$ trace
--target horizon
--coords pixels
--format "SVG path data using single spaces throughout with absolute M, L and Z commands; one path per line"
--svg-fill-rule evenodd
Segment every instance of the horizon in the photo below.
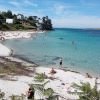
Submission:
M 100 16 L 99 12 L 100 6 L 100 1 L 98 0 L 87 0 L 89 1 L 83 0 L 76 0 L 78 1 L 73 0 L 69 1 L 71 0 L 50 0 L 52 1 L 47 0 L 43 0 L 42 3 L 40 0 L 36 1 L 38 0 L 7 0 L 6 1 L 2 0 L 0 2 L 0 11 L 4 11 L 11 10 L 12 12 L 16 14 L 20 13 L 26 16 L 30 16 L 32 15 L 40 17 L 45 16 L 49 16 L 49 17 L 52 21 L 53 27 L 56 28 L 88 28 L 100 28 Z

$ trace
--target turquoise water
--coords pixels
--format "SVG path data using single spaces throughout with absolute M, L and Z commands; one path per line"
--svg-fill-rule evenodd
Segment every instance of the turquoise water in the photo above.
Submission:
M 61 56 L 63 59 L 63 67 L 74 70 L 84 72 L 88 72 L 95 75 L 100 75 L 100 31 L 98 30 L 89 30 L 71 29 L 55 29 L 55 31 L 48 32 L 44 33 L 40 33 L 36 35 L 33 38 L 29 39 L 7 40 L 4 44 L 13 49 L 15 54 L 28 58 L 36 63 L 37 63 L 44 66 L 49 66 L 50 65 L 58 67 L 59 65 L 59 60 Z

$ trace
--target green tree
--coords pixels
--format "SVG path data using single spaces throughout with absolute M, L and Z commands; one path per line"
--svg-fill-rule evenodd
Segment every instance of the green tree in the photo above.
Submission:
M 39 94 L 41 94 L 49 98 L 47 99 L 49 100 L 53 100 L 51 99 L 50 99 L 53 95 L 54 92 L 52 88 L 49 88 L 45 89 L 46 84 L 50 82 L 48 81 L 45 82 L 45 79 L 47 79 L 47 76 L 43 73 L 37 73 L 35 77 L 35 81 L 34 79 L 35 82 L 31 84 L 30 83 L 30 87 L 34 89 L 35 91 L 38 90 L 39 92 Z
M 29 16 L 28 19 L 27 19 L 30 24 L 31 25 L 36 27 L 36 21 L 34 17 L 33 16 Z
M 40 81 L 40 83 L 36 83 L 30 84 L 30 87 L 34 89 L 35 91 L 38 90 L 39 92 L 39 94 L 41 94 L 47 97 L 48 99 L 48 100 L 52 97 L 54 92 L 52 88 L 49 88 L 45 89 L 45 85 L 50 81 L 46 81 L 45 83 L 41 83 Z M 52 100 L 52 99 L 51 98 L 51 100 Z
M 4 18 L 2 14 L 0 14 L 0 20 L 3 19 L 4 19 Z
M 8 10 L 6 14 L 6 17 L 9 18 L 13 18 L 12 11 Z
M 90 84 L 91 83 L 85 83 L 81 82 L 81 85 L 73 84 L 73 88 L 74 87 L 77 89 L 83 91 L 80 93 L 78 93 L 80 99 L 78 100 L 100 100 L 100 91 L 97 90 L 96 85 L 95 85 L 93 89 Z
M 44 17 L 42 19 L 42 30 L 52 30 L 53 28 L 52 29 L 52 24 L 51 19 L 48 18 L 48 16 Z

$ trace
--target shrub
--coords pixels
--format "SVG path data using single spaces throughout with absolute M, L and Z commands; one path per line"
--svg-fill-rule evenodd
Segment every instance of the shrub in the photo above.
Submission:
M 43 73 L 37 73 L 35 77 L 35 81 L 42 82 L 48 77 Z
M 54 91 L 53 90 L 52 88 L 49 88 L 44 90 L 44 95 L 49 97 L 53 96 Z

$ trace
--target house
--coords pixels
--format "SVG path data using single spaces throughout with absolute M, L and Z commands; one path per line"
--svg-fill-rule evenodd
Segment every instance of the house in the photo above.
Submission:
M 42 24 L 40 23 L 36 23 L 37 27 L 37 30 L 41 30 L 42 28 Z
M 21 14 L 18 14 L 17 17 L 17 19 L 19 19 L 23 20 L 24 18 L 25 17 Z
M 42 19 L 39 18 L 37 24 L 36 22 L 37 28 L 37 30 L 41 30 L 42 28 Z
M 13 24 L 13 19 L 6 19 L 6 23 L 11 24 Z

